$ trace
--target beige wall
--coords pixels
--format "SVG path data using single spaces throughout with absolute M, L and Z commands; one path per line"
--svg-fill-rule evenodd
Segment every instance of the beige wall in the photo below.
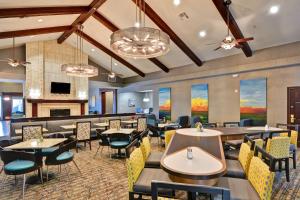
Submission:
M 136 91 L 146 89 L 154 89 L 154 113 L 158 114 L 158 90 L 162 87 L 171 87 L 172 109 L 172 120 L 176 120 L 179 115 L 191 115 L 191 87 L 193 84 L 208 83 L 209 87 L 209 122 L 240 121 L 239 100 L 239 88 L 240 80 L 245 79 L 260 78 L 267 77 L 267 83 L 268 124 L 273 125 L 278 122 L 286 123 L 287 113 L 287 87 L 294 86 L 300 86 L 300 43 L 296 43 L 268 49 L 256 52 L 254 58 L 247 58 L 242 55 L 238 55 L 229 57 L 206 62 L 204 66 L 199 68 L 189 66 L 173 71 L 168 74 L 164 73 L 157 74 L 157 79 L 155 79 L 153 74 L 144 81 L 140 81 L 138 77 L 125 80 L 130 83 L 119 92 Z M 240 74 L 236 79 L 231 76 L 236 73 Z M 133 83 L 130 81 L 138 81 Z M 237 94 L 234 90 L 238 90 Z
M 21 83 L 4 82 L 0 82 L 0 93 L 7 92 L 19 93 L 23 93 L 23 84 Z

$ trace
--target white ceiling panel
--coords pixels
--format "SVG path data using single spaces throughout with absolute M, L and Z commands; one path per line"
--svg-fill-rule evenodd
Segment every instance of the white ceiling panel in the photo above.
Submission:
M 0 32 L 18 30 L 31 29 L 47 27 L 62 26 L 67 25 L 71 25 L 73 22 L 79 15 L 75 14 L 74 15 L 46 16 L 37 17 L 19 18 L 1 18 L 0 21 Z M 39 18 L 40 19 L 44 20 L 42 22 L 38 22 Z
M 0 8 L 16 8 L 35 7 L 42 7 L 63 6 L 85 6 L 89 5 L 92 0 L 0 0 Z

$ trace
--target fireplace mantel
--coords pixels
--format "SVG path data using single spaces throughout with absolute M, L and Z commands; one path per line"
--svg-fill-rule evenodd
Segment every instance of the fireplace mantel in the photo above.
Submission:
M 88 103 L 88 100 L 77 100 L 79 99 L 71 100 L 65 100 L 49 99 L 27 99 L 27 102 L 30 103 L 78 103 L 80 104 L 84 103 Z
M 88 100 L 82 100 L 74 99 L 66 100 L 48 99 L 27 99 L 27 102 L 32 104 L 32 117 L 38 117 L 38 104 L 43 104 L 50 103 L 55 104 L 55 103 L 59 104 L 66 103 L 72 104 L 77 103 L 75 104 L 80 104 L 80 110 L 81 115 L 84 115 L 85 113 L 85 103 L 88 103 Z

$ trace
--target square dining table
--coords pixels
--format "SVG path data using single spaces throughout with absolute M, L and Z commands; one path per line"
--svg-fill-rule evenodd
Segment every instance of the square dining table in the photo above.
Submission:
M 135 130 L 135 129 L 122 128 L 120 129 L 109 129 L 103 132 L 102 134 L 106 134 L 107 135 L 117 133 L 125 134 L 129 135 L 133 133 Z

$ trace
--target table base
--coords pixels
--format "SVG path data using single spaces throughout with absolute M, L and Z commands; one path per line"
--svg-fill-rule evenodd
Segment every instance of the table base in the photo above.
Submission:
M 193 184 L 200 185 L 215 186 L 217 183 L 218 182 L 218 178 L 205 180 L 199 180 L 184 178 L 172 175 L 169 174 L 169 177 L 172 181 L 186 184 Z

